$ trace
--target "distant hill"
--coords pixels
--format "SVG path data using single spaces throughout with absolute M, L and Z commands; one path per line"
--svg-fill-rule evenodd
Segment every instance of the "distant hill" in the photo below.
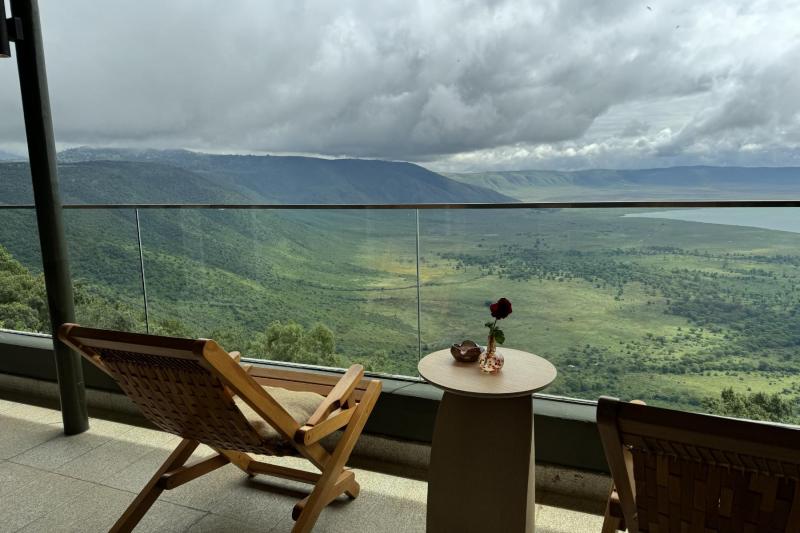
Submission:
M 61 152 L 59 157 L 64 193 L 75 201 L 99 201 L 112 202 L 129 201 L 177 203 L 208 202 L 342 204 L 501 202 L 515 201 L 511 197 L 489 189 L 455 181 L 411 163 L 353 159 L 325 159 L 313 157 L 213 155 L 180 150 L 135 150 L 78 148 Z M 3 175 L 4 167 L 0 167 L 0 179 Z
M 688 166 L 648 169 L 624 170 L 611 170 L 555 171 L 539 170 L 473 173 L 445 173 L 446 176 L 463 183 L 492 189 L 525 201 L 651 200 L 732 199 L 766 199 L 791 197 L 800 199 L 800 167 L 728 167 Z
M 800 167 L 727 167 L 693 166 L 627 170 L 596 169 L 577 171 L 528 170 L 473 173 L 435 173 L 412 163 L 354 159 L 329 159 L 289 156 L 216 155 L 180 150 L 148 150 L 77 148 L 59 152 L 59 168 L 64 201 L 72 203 L 251 203 L 344 204 L 512 202 L 517 201 L 571 201 L 743 199 L 800 198 Z M 32 195 L 27 162 L 0 161 L 0 203 L 32 203 Z
M 26 159 L 26 157 L 22 156 L 12 153 L 0 150 L 0 161 L 22 161 Z
M 62 200 L 66 203 L 242 203 L 261 201 L 256 196 L 250 197 L 215 183 L 204 176 L 173 166 L 159 163 L 120 161 L 85 161 L 73 163 L 59 163 L 59 172 Z M 33 198 L 29 167 L 27 163 L 0 163 L 0 181 L 3 185 L 0 195 L 0 204 L 33 203 Z

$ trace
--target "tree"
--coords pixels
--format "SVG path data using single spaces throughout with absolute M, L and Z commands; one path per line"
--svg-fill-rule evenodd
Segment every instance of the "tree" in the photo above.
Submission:
M 333 332 L 326 326 L 322 324 L 317 324 L 308 331 L 301 325 L 293 321 L 282 323 L 277 321 L 270 324 L 266 333 L 264 351 L 267 359 L 282 361 L 287 361 L 326 366 L 344 366 L 335 353 L 335 342 Z
M 794 408 L 790 400 L 782 398 L 779 394 L 769 394 L 761 392 L 753 393 L 737 393 L 730 387 L 722 390 L 719 398 L 708 398 L 703 401 L 703 407 L 711 413 L 727 416 L 757 420 L 765 420 L 777 422 L 794 422 Z
M 243 357 L 258 358 L 266 358 L 265 350 L 266 338 L 264 333 L 248 330 L 241 326 L 232 326 L 228 327 L 219 327 L 208 332 L 207 337 L 214 340 L 225 349 L 229 351 L 239 351 Z
M 0 246 L 0 328 L 24 331 L 49 332 L 49 317 L 43 280 L 41 276 L 34 276 L 9 253 L 4 247 Z
M 305 333 L 302 339 L 302 350 L 308 354 L 316 354 L 332 363 L 335 350 L 335 342 L 334 335 L 331 329 L 321 324 L 316 324 L 312 329 Z
M 125 331 L 144 331 L 144 324 L 135 318 L 137 308 L 128 304 L 117 297 L 108 298 L 98 293 L 97 289 L 83 282 L 78 281 L 74 285 L 74 297 L 76 316 L 78 322 L 92 327 L 103 328 Z
M 153 334 L 158 335 L 187 338 L 193 338 L 194 336 L 187 326 L 179 320 L 171 318 L 169 318 L 157 322 L 152 329 Z

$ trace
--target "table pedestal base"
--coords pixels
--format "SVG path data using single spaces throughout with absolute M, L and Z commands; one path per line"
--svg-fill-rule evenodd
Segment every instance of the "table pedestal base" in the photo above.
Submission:
M 535 489 L 532 398 L 528 395 L 508 398 L 485 398 L 466 396 L 445 392 L 438 410 L 434 433 L 430 464 L 427 503 L 427 533 L 530 532 L 534 530 L 534 493 Z

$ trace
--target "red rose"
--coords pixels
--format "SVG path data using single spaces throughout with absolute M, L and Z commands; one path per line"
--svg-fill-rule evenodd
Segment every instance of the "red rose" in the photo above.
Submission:
M 500 298 L 498 301 L 490 305 L 490 310 L 491 316 L 497 319 L 503 319 L 512 313 L 512 307 L 511 303 L 508 299 L 504 298 Z

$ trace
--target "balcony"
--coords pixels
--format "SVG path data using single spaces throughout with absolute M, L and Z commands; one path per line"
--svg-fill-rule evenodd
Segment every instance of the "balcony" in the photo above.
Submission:
M 0 127 L 0 477 L 0 530 L 105 530 L 144 486 L 118 523 L 130 530 L 160 492 L 209 473 L 185 488 L 163 494 L 138 530 L 289 530 L 293 518 L 304 532 L 334 495 L 356 497 L 359 489 L 345 463 L 357 469 L 364 497 L 325 508 L 316 531 L 416 531 L 460 529 L 528 530 L 533 507 L 539 531 L 593 531 L 625 521 L 634 531 L 639 517 L 649 530 L 716 529 L 720 521 L 749 529 L 796 522 L 799 515 L 800 376 L 800 200 L 800 182 L 797 107 L 791 99 L 796 48 L 793 8 L 718 9 L 646 5 L 574 10 L 563 2 L 527 10 L 515 4 L 280 9 L 264 4 L 228 9 L 124 9 L 106 13 L 92 4 L 71 6 L 29 0 L 0 1 L 0 58 L 16 57 L 0 71 L 21 93 L 3 92 L 0 109 L 24 111 Z M 493 401 L 417 373 L 423 357 L 439 350 L 446 373 L 456 373 L 446 348 L 467 338 L 485 344 L 491 301 L 512 298 L 514 315 L 502 322 L 501 348 L 538 353 L 500 377 L 538 374 L 545 387 L 487 390 Z M 294 458 L 272 466 L 241 455 L 243 448 L 273 451 L 263 423 L 321 472 L 295 471 Z M 289 384 L 332 395 L 301 416 L 283 409 L 263 387 Z M 93 331 L 106 346 L 52 339 L 69 321 L 116 332 Z M 483 483 L 494 488 L 496 515 L 483 512 L 460 491 L 478 491 Z M 250 480 L 236 470 L 320 484 L 314 494 L 295 482 Z M 46 42 L 55 95 L 51 109 L 43 49 Z M 231 440 L 208 438 L 214 427 L 242 431 Z M 199 441 L 216 447 L 199 449 L 200 463 L 184 463 Z M 601 398 L 601 394 L 647 401 L 647 407 Z M 236 399 L 261 416 L 253 424 Z M 713 466 L 694 476 L 700 458 Z
M 86 325 L 190 337 L 213 337 L 260 368 L 304 369 L 334 375 L 349 364 L 359 362 L 384 383 L 384 395 L 367 427 L 367 438 L 356 452 L 354 465 L 363 468 L 366 514 L 334 506 L 320 526 L 374 520 L 378 531 L 400 513 L 424 527 L 425 478 L 433 424 L 441 392 L 421 381 L 415 370 L 419 357 L 464 338 L 480 338 L 484 302 L 503 293 L 514 299 L 515 313 L 507 328 L 508 347 L 524 347 L 550 359 L 559 368 L 559 381 L 534 400 L 540 531 L 598 531 L 609 481 L 594 421 L 594 399 L 603 394 L 645 399 L 651 404 L 782 422 L 793 422 L 794 377 L 792 307 L 798 238 L 793 222 L 794 202 L 724 202 L 645 202 L 569 204 L 361 206 L 257 205 L 67 205 L 65 213 L 75 285 L 78 320 Z M 2 452 L 13 464 L 37 456 L 57 476 L 82 455 L 132 447 L 131 455 L 162 457 L 170 446 L 153 432 L 106 419 L 146 424 L 106 377 L 86 367 L 90 406 L 98 419 L 89 435 L 65 440 L 34 420 L 53 420 L 53 411 L 4 402 L 7 412 L 32 413 L 13 420 L 26 447 Z M 54 370 L 47 334 L 1 333 L 0 386 L 9 398 L 55 406 Z M 249 494 L 220 513 L 216 503 L 193 503 L 190 489 L 164 501 L 182 506 L 192 527 L 228 527 L 229 520 L 268 512 L 298 497 L 288 484 Z M 32 271 L 39 260 L 31 241 L 16 236 L 36 231 L 31 207 L 0 205 L 0 215 L 6 219 L 0 238 L 16 261 Z M 151 461 L 137 472 L 126 466 L 124 484 L 74 476 L 97 485 L 86 490 L 138 490 L 131 484 L 153 470 Z M 225 494 L 239 494 L 252 485 L 223 475 L 200 482 Z M 303 348 L 315 329 L 322 332 L 313 351 Z M 769 339 L 755 326 L 764 324 L 764 313 L 770 314 Z M 289 244 L 274 228 L 292 228 Z M 49 520 L 70 520 L 70 514 L 53 512 Z M 261 509 L 253 501 L 268 492 Z
M 108 529 L 174 447 L 179 438 L 156 430 L 100 419 L 92 419 L 90 432 L 67 438 L 61 432 L 59 411 L 0 399 L 0 475 L 3 485 L 0 513 L 6 531 L 99 531 Z M 290 481 L 251 481 L 236 469 L 221 469 L 186 486 L 164 493 L 135 531 L 254 531 L 290 531 L 292 524 L 290 511 L 295 502 L 309 492 L 307 486 Z M 384 473 L 356 461 L 355 466 L 362 488 L 362 495 L 353 502 L 335 502 L 324 511 L 314 531 L 333 532 L 363 530 L 382 532 L 425 531 L 426 482 L 422 479 Z M 602 506 L 595 504 L 594 513 L 563 509 L 563 499 L 546 495 L 536 509 L 537 531 L 547 533 L 578 533 L 600 531 Z M 292 458 L 271 459 L 278 464 L 302 468 L 302 462 Z M 208 448 L 195 452 L 198 457 L 211 454 Z

